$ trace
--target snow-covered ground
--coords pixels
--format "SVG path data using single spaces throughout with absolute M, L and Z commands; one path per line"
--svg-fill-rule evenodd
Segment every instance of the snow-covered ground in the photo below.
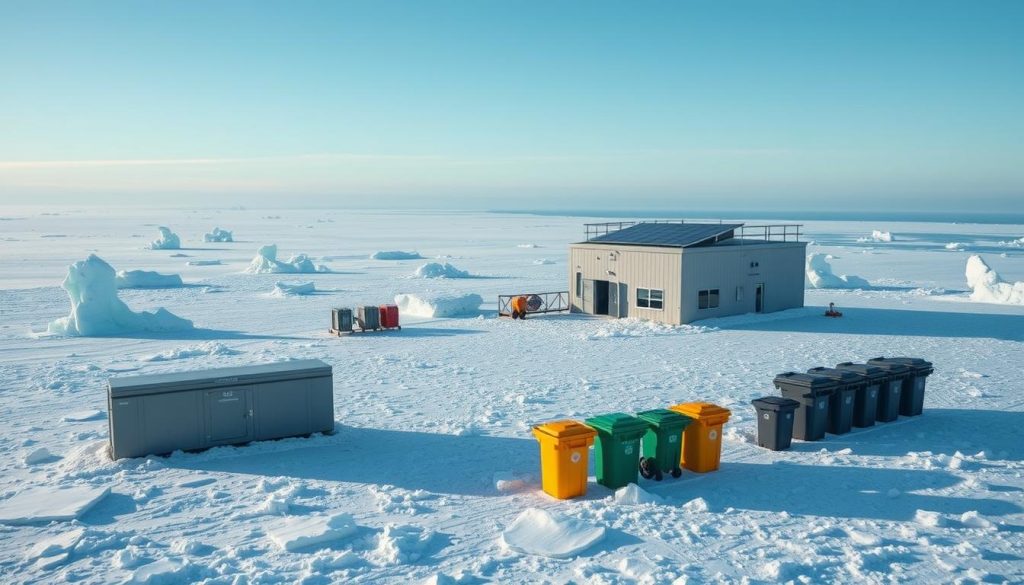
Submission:
M 523 322 L 495 318 L 497 294 L 566 289 L 565 244 L 583 239 L 582 218 L 466 213 L 257 210 L 124 210 L 0 208 L 0 568 L 0 582 L 292 583 L 387 582 L 775 583 L 1020 582 L 1024 574 L 1024 307 L 971 301 L 965 275 L 968 254 L 951 254 L 945 244 L 958 241 L 1010 283 L 1024 281 L 1024 249 L 1006 244 L 1024 237 L 1024 226 L 814 222 L 804 225 L 809 253 L 831 254 L 834 274 L 855 274 L 870 282 L 870 289 L 807 290 L 807 308 L 777 314 L 732 317 L 680 327 L 572 316 L 537 317 Z M 106 381 L 109 377 L 293 359 L 320 358 L 335 366 L 336 434 L 113 462 L 106 454 Z M 540 493 L 538 450 L 529 425 L 556 418 L 581 418 L 609 411 L 632 412 L 700 398 L 731 408 L 720 472 L 652 482 L 619 494 L 592 483 L 584 499 L 560 502 Z M 774 374 L 881 355 L 918 355 L 934 362 L 923 415 L 772 453 L 754 445 L 755 420 L 750 400 L 771 393 Z M 185 287 L 115 291 L 132 311 L 166 310 L 194 323 L 194 330 L 134 333 L 100 338 L 40 335 L 49 323 L 70 313 L 68 294 L 59 287 L 71 264 L 94 254 L 118 269 L 181 274 Z M 401 293 L 429 300 L 481 295 L 481 312 L 453 318 L 403 318 L 403 330 L 338 338 L 327 336 L 331 307 L 390 302 Z M 256 249 L 270 241 L 330 267 L 330 272 L 302 274 L 317 293 L 271 297 L 280 274 L 244 274 Z M 417 250 L 424 258 L 450 258 L 477 279 L 409 279 L 422 260 L 370 260 L 381 249 Z M 181 250 L 145 250 L 158 225 L 170 225 L 181 238 Z M 235 242 L 204 242 L 209 225 L 230 225 Z M 840 320 L 819 316 L 830 300 L 845 314 Z M 891 241 L 857 241 L 875 230 L 892 233 Z

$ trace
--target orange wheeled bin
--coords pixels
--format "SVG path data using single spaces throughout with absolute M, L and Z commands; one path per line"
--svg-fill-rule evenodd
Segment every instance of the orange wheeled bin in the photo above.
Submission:
M 692 423 L 683 430 L 683 440 L 681 458 L 681 465 L 688 470 L 700 473 L 718 470 L 720 461 L 722 427 L 732 414 L 729 410 L 711 403 L 703 402 L 693 402 L 671 405 L 668 409 L 693 419 Z
M 386 329 L 391 328 L 401 329 L 399 321 L 399 310 L 397 305 L 391 304 L 379 305 L 380 321 L 380 326 Z
M 588 481 L 588 452 L 595 439 L 596 431 L 590 427 L 573 420 L 558 420 L 534 426 L 533 433 L 540 444 L 542 487 L 543 491 L 558 499 L 567 499 L 585 495 Z

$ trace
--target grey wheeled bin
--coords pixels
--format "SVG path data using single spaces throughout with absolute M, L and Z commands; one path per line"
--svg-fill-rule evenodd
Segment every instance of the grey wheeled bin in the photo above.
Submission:
M 332 310 L 332 330 L 337 333 L 348 332 L 353 332 L 353 319 L 352 310 L 349 308 L 336 308 Z
M 794 414 L 800 403 L 795 400 L 774 396 L 769 396 L 753 400 L 752 403 L 756 410 L 758 423 L 757 428 L 757 442 L 759 446 L 776 451 L 788 449 L 791 445 L 794 423 Z
M 911 369 L 911 375 L 904 379 L 900 401 L 899 414 L 905 416 L 916 416 L 922 414 L 923 409 L 926 379 L 934 370 L 932 363 L 920 358 L 903 357 L 884 358 L 880 357 L 868 360 L 868 364 L 876 365 L 884 363 L 892 363 L 904 365 Z
M 794 372 L 787 372 L 774 377 L 774 384 L 781 392 L 784 397 L 798 401 L 801 405 L 795 410 L 793 437 L 801 440 L 810 441 L 823 439 L 828 424 L 830 399 L 837 386 L 835 381 L 828 377 Z
M 379 306 L 359 306 L 357 313 L 357 320 L 359 327 L 363 330 L 375 330 L 380 329 L 380 323 Z
M 883 384 L 888 389 L 886 372 L 877 366 L 847 362 L 843 362 L 836 365 L 835 369 L 855 373 L 861 376 L 864 383 L 862 390 L 858 390 L 855 397 L 853 425 L 857 427 L 872 427 L 878 419 L 878 403 Z
M 897 420 L 899 415 L 903 386 L 908 377 L 912 377 L 911 369 L 902 364 L 887 362 L 874 362 L 867 364 L 880 368 L 885 375 L 881 383 L 881 388 L 878 400 L 877 420 L 881 422 L 891 422 Z
M 832 434 L 845 434 L 851 430 L 855 409 L 856 394 L 863 391 L 865 385 L 863 377 L 853 372 L 822 367 L 808 369 L 809 374 L 821 375 L 831 378 L 837 382 L 837 388 L 830 401 L 829 423 L 827 431 Z

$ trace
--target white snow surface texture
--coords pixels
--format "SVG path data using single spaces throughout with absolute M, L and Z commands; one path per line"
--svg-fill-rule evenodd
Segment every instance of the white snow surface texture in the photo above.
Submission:
M 115 272 L 112 267 L 96 255 L 90 255 L 86 260 L 76 262 L 70 266 L 62 285 L 71 301 L 71 315 L 52 321 L 48 327 L 48 333 L 71 336 L 102 336 L 141 332 L 166 332 L 193 329 L 192 321 L 178 317 L 161 307 L 154 312 L 133 312 L 118 296 Z
M 158 227 L 159 237 L 148 245 L 149 249 L 156 250 L 175 250 L 180 249 L 181 245 L 179 236 L 172 232 L 170 228 L 163 226 Z
M 204 241 L 210 243 L 220 243 L 233 242 L 233 236 L 231 231 L 225 230 L 219 227 L 215 227 L 211 232 L 204 234 Z
M 807 280 L 812 288 L 829 289 L 851 289 L 870 288 L 870 283 L 861 277 L 852 275 L 837 275 L 833 273 L 829 260 L 835 259 L 832 255 L 813 253 L 807 256 L 805 268 Z
M 315 264 L 306 254 L 294 255 L 286 261 L 277 261 L 277 245 L 263 245 L 258 249 L 257 253 L 246 270 L 246 272 L 253 274 L 280 273 L 308 273 L 329 272 L 327 266 Z
M 970 299 L 980 302 L 1016 305 L 1024 305 L 1024 281 L 1020 281 L 1011 283 L 1003 281 L 997 272 L 990 268 L 979 255 L 973 255 L 968 258 L 965 271 L 968 286 L 972 289 Z

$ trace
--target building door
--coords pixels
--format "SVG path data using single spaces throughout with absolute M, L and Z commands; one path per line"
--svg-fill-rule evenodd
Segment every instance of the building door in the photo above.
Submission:
M 589 314 L 594 314 L 594 280 L 590 279 L 583 279 L 583 289 L 582 298 L 583 312 Z
M 623 318 L 628 317 L 629 300 L 628 287 L 627 283 L 618 283 L 618 317 Z
M 211 445 L 240 442 L 252 439 L 251 387 L 233 387 L 221 389 L 205 391 L 205 407 L 207 418 L 207 443 Z
M 619 317 L 619 308 L 620 304 L 619 295 L 619 287 L 617 283 L 611 282 L 608 289 L 608 315 L 614 317 Z
M 764 283 L 757 283 L 755 291 L 755 312 L 760 313 L 764 312 Z
M 594 314 L 609 315 L 609 282 L 605 280 L 595 280 L 594 309 Z

